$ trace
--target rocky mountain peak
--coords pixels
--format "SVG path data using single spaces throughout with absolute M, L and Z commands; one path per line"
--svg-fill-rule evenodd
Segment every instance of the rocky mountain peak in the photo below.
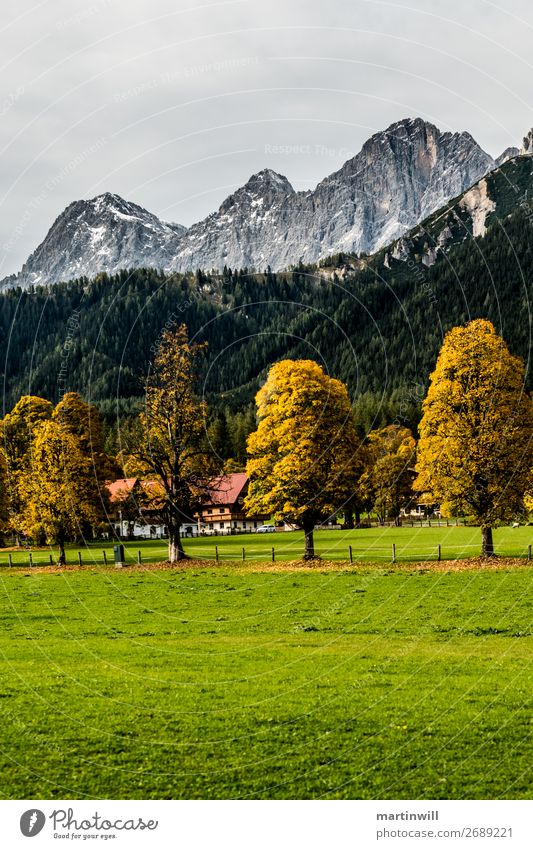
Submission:
M 106 192 L 91 199 L 76 201 L 65 210 L 65 214 L 71 210 L 73 218 L 77 212 L 81 213 L 88 222 L 92 215 L 95 219 L 112 218 L 139 222 L 145 225 L 149 222 L 158 229 L 162 227 L 170 227 L 177 232 L 185 232 L 186 228 L 178 224 L 163 222 L 156 216 L 134 202 L 126 200 L 116 193 Z
M 140 266 L 166 268 L 177 249 L 178 241 L 187 229 L 180 225 L 163 223 L 159 218 L 136 204 L 125 200 L 117 194 L 107 192 L 90 199 L 74 201 L 56 219 L 43 242 L 29 258 L 12 283 L 23 286 L 40 285 L 57 282 L 83 276 L 92 276 L 101 271 L 113 273 L 121 269 Z
M 314 194 L 320 197 L 320 208 L 328 211 L 323 220 L 324 233 L 319 256 L 342 251 L 372 252 L 396 238 L 452 198 L 458 195 L 495 166 L 494 162 L 467 133 L 442 132 L 434 125 L 420 118 L 408 118 L 394 123 L 385 130 L 375 134 L 366 142 L 358 154 L 342 166 L 340 170 L 320 183 Z
M 251 176 L 244 187 L 247 190 L 264 194 L 272 192 L 279 193 L 283 195 L 294 194 L 294 190 L 288 179 L 284 176 L 268 168 L 266 168 Z
M 270 169 L 264 169 L 251 176 L 247 182 L 228 197 L 221 205 L 219 212 L 223 214 L 236 207 L 264 206 L 265 209 L 274 203 L 282 201 L 288 196 L 295 193 L 292 186 L 286 177 Z

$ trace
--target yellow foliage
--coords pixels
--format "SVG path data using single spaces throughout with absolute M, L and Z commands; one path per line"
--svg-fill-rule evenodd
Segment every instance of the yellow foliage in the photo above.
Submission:
M 33 537 L 37 536 L 41 528 L 49 541 L 58 543 L 63 558 L 65 540 L 83 535 L 83 524 L 95 525 L 101 518 L 100 500 L 95 498 L 91 459 L 82 451 L 79 439 L 57 421 L 44 421 L 36 430 L 32 449 L 30 470 L 23 475 L 21 482 L 25 506 L 21 519 L 24 532 Z
M 0 537 L 7 528 L 9 513 L 9 495 L 7 485 L 7 470 L 6 463 L 3 451 L 0 449 Z
M 206 345 L 189 342 L 186 325 L 164 331 L 149 375 L 145 384 L 146 393 L 144 411 L 140 416 L 141 428 L 137 450 L 131 453 L 158 479 L 164 492 L 163 509 L 169 533 L 169 561 L 185 557 L 180 540 L 179 527 L 181 522 L 188 520 L 194 510 L 197 494 L 215 472 L 206 437 L 207 404 L 196 394 L 197 371 L 199 359 Z
M 249 458 L 247 468 L 250 479 L 249 489 L 245 504 L 247 511 L 253 514 L 268 514 L 300 523 L 305 528 L 312 528 L 319 519 L 337 512 L 353 496 L 361 470 L 360 445 L 355 430 L 350 402 L 346 388 L 340 381 L 331 378 L 312 360 L 284 360 L 271 367 L 266 383 L 257 394 L 256 400 L 259 423 L 256 431 L 248 439 Z
M 110 475 L 110 463 L 105 451 L 102 419 L 98 408 L 89 404 L 76 392 L 65 393 L 54 409 L 52 419 L 58 422 L 78 439 L 80 448 L 85 457 L 91 460 L 94 470 L 96 480 L 102 484 Z
M 509 520 L 522 506 L 532 461 L 533 412 L 531 400 L 524 387 L 524 365 L 520 359 L 511 355 L 507 347 L 490 322 L 480 319 L 450 331 L 444 340 L 423 406 L 415 487 L 442 504 L 445 511 L 470 515 L 484 528 L 489 529 L 499 520 Z
M 52 415 L 53 405 L 48 401 L 37 396 L 22 396 L 11 412 L 6 415 L 1 424 L 2 440 L 6 463 L 6 485 L 9 498 L 10 524 L 13 530 L 18 533 L 23 531 L 24 522 L 23 517 L 28 505 L 26 500 L 27 494 L 24 485 L 24 478 L 29 472 L 31 466 L 32 448 L 37 428 L 44 422 L 50 419 Z
M 368 467 L 361 479 L 361 488 L 366 498 L 372 505 L 381 521 L 398 518 L 402 508 L 406 507 L 411 499 L 416 447 L 416 442 L 410 430 L 402 426 L 393 424 L 370 432 L 367 445 Z

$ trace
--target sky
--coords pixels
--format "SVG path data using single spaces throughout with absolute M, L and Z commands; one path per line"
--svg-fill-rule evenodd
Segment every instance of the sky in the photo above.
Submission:
M 166 219 L 188 225 L 205 217 L 254 173 L 267 166 L 287 176 L 296 190 L 311 188 L 358 152 L 367 137 L 404 117 L 422 116 L 444 130 L 467 131 L 494 157 L 511 145 L 517 145 L 533 123 L 532 69 L 533 7 L 529 0 L 437 0 L 251 0 L 57 0 L 3 0 L 0 28 L 0 278 L 17 270 L 45 236 L 54 219 L 71 201 L 111 190 Z

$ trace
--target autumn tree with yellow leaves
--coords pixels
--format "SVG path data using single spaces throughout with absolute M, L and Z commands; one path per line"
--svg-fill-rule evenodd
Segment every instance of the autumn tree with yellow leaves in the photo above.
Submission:
M 361 471 L 360 449 L 347 390 L 343 383 L 329 377 L 316 362 L 305 360 L 284 360 L 271 367 L 266 382 L 256 395 L 258 427 L 248 438 L 248 455 L 247 472 L 250 479 L 248 494 L 245 500 L 245 509 L 252 514 L 272 514 L 278 519 L 284 519 L 301 525 L 305 535 L 305 559 L 315 559 L 313 529 L 318 522 L 342 509 L 353 496 Z
M 63 424 L 53 419 L 42 423 L 36 430 L 32 447 L 30 472 L 23 476 L 20 486 L 24 496 L 24 508 L 21 518 L 23 529 L 28 536 L 35 538 L 42 529 L 47 540 L 59 546 L 59 565 L 66 563 L 65 550 L 66 541 L 83 535 L 84 525 L 94 526 L 102 520 L 102 507 L 99 499 L 95 498 L 91 458 L 86 456 L 79 439 Z
M 145 384 L 145 406 L 140 418 L 138 433 L 129 452 L 148 468 L 161 485 L 161 512 L 167 523 L 169 539 L 168 561 L 175 562 L 186 557 L 180 535 L 180 524 L 190 520 L 194 512 L 199 494 L 206 488 L 216 469 L 209 447 L 205 426 L 208 406 L 197 394 L 199 362 L 206 345 L 189 342 L 187 327 L 182 325 L 176 328 L 170 327 L 163 332 Z
M 98 516 L 98 524 L 103 524 L 108 516 L 109 510 L 109 495 L 106 484 L 114 475 L 114 465 L 106 453 L 102 417 L 97 407 L 88 403 L 76 392 L 69 392 L 64 394 L 54 409 L 51 420 L 59 423 L 64 430 L 71 434 L 75 440 L 82 455 L 85 459 L 84 470 L 84 498 L 94 504 L 93 514 Z M 88 522 L 84 529 L 84 535 L 88 535 L 92 532 Z
M 371 504 L 381 522 L 390 519 L 399 525 L 401 509 L 408 506 L 413 494 L 412 486 L 415 475 L 414 468 L 416 445 L 412 432 L 408 428 L 394 424 L 370 432 L 367 440 L 366 451 L 368 459 L 368 465 L 361 479 L 361 490 Z
M 53 408 L 52 402 L 36 396 L 22 396 L 10 413 L 6 414 L 0 425 L 3 451 L 6 463 L 6 485 L 9 502 L 9 523 L 12 530 L 17 536 L 24 532 L 25 525 L 24 516 L 29 507 L 28 498 L 31 498 L 31 493 L 25 485 L 26 478 L 31 472 L 33 446 L 37 429 L 42 423 L 51 419 Z
M 24 534 L 36 540 L 57 542 L 60 548 L 60 562 L 64 562 L 64 545 L 67 540 L 85 535 L 105 521 L 107 492 L 105 485 L 109 461 L 105 454 L 101 418 L 97 409 L 87 403 L 76 393 L 66 393 L 55 407 L 48 400 L 34 396 L 23 396 L 1 423 L 2 447 L 5 458 L 5 494 L 9 504 L 9 526 L 17 535 Z M 2 522 L 2 499 L 0 499 L 0 526 Z
M 3 451 L 0 446 L 0 541 L 3 541 L 4 533 L 8 529 L 9 513 L 9 495 L 7 485 L 7 467 Z
M 533 459 L 533 411 L 532 402 L 524 387 L 525 375 L 523 362 L 510 354 L 506 344 L 489 321 L 478 319 L 465 326 L 452 329 L 445 337 L 423 406 L 415 487 L 439 502 L 445 515 L 469 514 L 482 528 L 482 556 L 492 556 L 494 552 L 492 529 L 498 521 L 507 521 L 522 508 Z
M 110 460 L 106 453 L 102 417 L 97 407 L 87 402 L 76 392 L 69 392 L 64 394 L 54 409 L 52 416 L 53 420 L 58 422 L 78 440 L 80 449 L 86 458 L 90 460 L 93 470 L 95 483 L 101 490 L 105 482 L 113 473 Z

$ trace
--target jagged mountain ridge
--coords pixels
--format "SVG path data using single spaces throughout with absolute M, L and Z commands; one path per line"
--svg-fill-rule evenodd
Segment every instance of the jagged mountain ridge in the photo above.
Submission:
M 284 179 L 283 189 L 278 192 L 271 203 L 265 203 L 259 193 L 249 199 L 254 214 L 242 216 L 240 207 L 223 204 L 219 211 L 189 230 L 183 239 L 183 246 L 172 263 L 171 269 L 182 271 L 192 268 L 250 267 L 263 268 L 268 264 L 276 271 L 299 262 L 314 262 L 323 256 L 342 251 L 371 253 L 410 228 L 477 180 L 495 166 L 494 160 L 482 150 L 468 133 L 443 133 L 433 125 L 418 118 L 404 120 L 373 136 L 364 144 L 361 152 L 319 183 L 315 190 L 295 193 L 286 179 L 269 172 L 263 172 L 265 185 L 274 179 Z
M 19 274 L 3 280 L 2 285 L 40 285 L 103 272 L 112 273 L 125 268 L 152 267 L 168 271 L 237 267 L 282 269 L 299 262 L 316 262 L 320 257 L 339 252 L 371 253 L 395 239 L 462 192 L 497 165 L 467 133 L 446 133 L 417 117 L 398 122 L 367 140 L 360 152 L 311 191 L 296 192 L 286 178 L 268 168 L 258 173 L 225 200 L 218 210 L 190 228 L 165 223 L 142 208 L 108 192 L 88 201 L 75 201 L 58 217 L 42 244 L 30 257 Z M 524 139 L 523 152 L 529 142 Z
M 44 240 L 27 260 L 19 274 L 7 279 L 2 283 L 21 286 L 42 285 L 87 276 L 93 276 L 100 272 L 114 273 L 124 268 L 144 266 L 162 268 L 167 267 L 174 254 L 178 240 L 187 230 L 182 225 L 163 222 L 158 217 L 139 206 L 111 193 L 105 193 L 90 200 L 73 201 L 56 219 Z

